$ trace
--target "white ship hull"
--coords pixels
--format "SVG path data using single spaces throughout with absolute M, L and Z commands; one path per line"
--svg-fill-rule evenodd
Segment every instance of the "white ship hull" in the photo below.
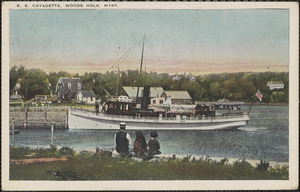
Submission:
M 119 130 L 119 122 L 126 122 L 127 126 L 126 129 L 129 130 L 221 130 L 225 129 L 230 130 L 245 126 L 249 120 L 249 115 L 227 116 L 207 117 L 202 119 L 190 118 L 157 118 L 159 117 L 142 118 L 114 115 L 109 115 L 101 113 L 96 114 L 95 112 L 72 109 L 69 109 L 68 116 L 68 121 L 69 129 L 98 129 Z

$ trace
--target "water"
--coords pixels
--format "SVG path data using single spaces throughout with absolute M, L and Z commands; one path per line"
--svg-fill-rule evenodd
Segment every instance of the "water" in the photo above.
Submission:
M 250 115 L 250 121 L 246 126 L 235 131 L 158 131 L 158 139 L 160 143 L 162 152 L 168 154 L 185 154 L 218 157 L 253 159 L 282 162 L 288 162 L 289 154 L 289 143 L 288 106 L 253 106 Z M 95 151 L 96 147 L 103 149 L 112 149 L 115 145 L 113 139 L 115 130 L 62 130 L 56 129 L 54 132 L 54 139 L 53 144 L 59 146 L 65 146 L 80 150 L 90 150 Z M 15 135 L 14 145 L 33 146 L 41 146 L 50 145 L 51 141 L 51 128 L 47 129 L 23 129 L 19 135 Z M 150 131 L 143 131 L 146 140 L 150 140 Z M 133 144 L 135 137 L 135 131 L 127 131 L 131 136 Z M 12 143 L 12 135 L 11 140 Z

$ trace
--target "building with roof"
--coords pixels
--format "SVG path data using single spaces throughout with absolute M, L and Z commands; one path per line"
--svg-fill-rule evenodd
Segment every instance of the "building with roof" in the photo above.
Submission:
M 163 105 L 165 101 L 165 97 L 157 97 L 149 99 L 151 100 L 150 104 L 155 105 Z
M 60 100 L 71 101 L 69 100 L 75 99 L 75 96 L 78 91 L 86 89 L 83 83 L 80 78 L 60 78 L 57 83 L 55 92 L 57 93 L 57 99 Z
M 150 87 L 150 95 L 149 93 L 150 102 L 151 104 L 155 103 L 157 104 L 165 101 L 164 100 L 164 98 L 160 98 L 164 90 L 162 87 Z M 125 86 L 123 86 L 121 91 L 120 94 L 122 95 L 126 95 L 130 99 L 136 100 L 137 92 L 137 87 Z M 143 95 L 144 87 L 140 87 L 139 90 L 138 99 L 137 103 L 140 104 L 141 104 Z M 161 101 L 162 99 L 163 101 Z
M 179 81 L 181 79 L 181 75 L 180 77 L 176 72 L 176 75 L 175 75 L 171 78 L 175 81 Z
M 177 73 L 171 78 L 175 81 L 178 81 L 182 79 L 183 77 L 188 79 L 190 81 L 194 81 L 192 82 L 196 81 L 195 75 L 194 77 L 190 72 L 188 75 L 186 73 L 179 75 Z
M 162 95 L 165 99 L 166 101 L 168 97 L 169 98 L 171 99 L 171 104 L 180 105 L 188 105 L 192 104 L 192 99 L 188 92 L 186 91 L 164 91 Z
M 195 82 L 196 81 L 196 77 L 194 76 L 190 73 L 187 77 L 189 80 Z
M 268 86 L 270 90 L 279 89 L 284 89 L 284 83 L 281 81 L 271 81 L 267 83 L 267 87 Z
M 129 96 L 127 97 L 131 99 L 136 99 L 137 93 L 137 87 L 123 86 L 122 89 L 123 89 L 121 93 L 127 95 L 125 96 Z M 162 87 L 150 87 L 150 98 L 159 97 L 161 96 L 164 91 Z M 143 96 L 143 92 L 144 88 L 140 86 L 139 91 L 138 97 L 142 97 Z
M 96 96 L 94 92 L 91 90 L 81 90 L 77 92 L 75 96 L 75 99 L 80 102 L 83 102 L 87 104 L 95 104 L 96 100 Z

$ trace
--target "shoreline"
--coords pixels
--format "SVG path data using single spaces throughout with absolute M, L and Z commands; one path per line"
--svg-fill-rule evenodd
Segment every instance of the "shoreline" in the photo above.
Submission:
M 232 165 L 236 162 L 241 160 L 242 162 L 243 158 L 228 157 L 216 157 L 204 155 L 200 155 L 180 154 L 173 154 L 161 153 L 163 154 L 154 155 L 154 157 L 149 161 L 159 161 L 171 159 L 177 159 L 182 160 L 188 158 L 189 160 L 190 161 L 195 160 L 199 160 L 201 159 L 213 162 L 213 161 L 220 162 L 226 158 L 227 159 L 225 163 L 225 164 Z M 10 147 L 27 147 L 31 149 L 49 149 L 52 147 L 49 145 L 43 145 L 45 146 L 37 145 L 10 145 Z M 261 159 L 269 163 L 269 167 L 272 168 L 279 166 L 280 167 L 285 166 L 289 166 L 289 162 L 269 161 L 268 161 Z M 104 149 L 98 148 L 100 152 L 108 153 L 112 153 L 112 158 L 115 158 L 119 156 L 118 153 L 116 156 L 116 152 L 115 149 Z M 254 167 L 261 163 L 259 162 L 262 160 L 254 159 L 244 159 L 247 162 L 250 163 L 252 167 Z M 89 149 L 88 150 L 69 148 L 75 151 L 77 153 L 86 152 L 90 153 L 95 154 L 97 149 L 93 150 Z M 143 159 L 132 156 L 131 159 L 138 161 L 143 161 Z M 59 146 L 55 146 L 58 150 L 62 148 L 68 148 L 70 147 Z
M 224 157 L 214 157 L 208 156 L 202 155 L 204 156 L 198 155 L 188 155 L 176 154 L 175 158 L 176 157 L 178 159 L 183 159 L 189 156 L 190 162 L 194 157 L 196 161 L 202 158 L 204 159 L 208 157 L 211 161 L 221 162 L 221 160 L 225 159 L 225 158 L 229 160 L 225 162 L 230 165 L 231 165 L 235 164 L 233 163 L 240 160 L 243 160 L 243 158 Z M 289 165 L 289 162 L 282 162 L 270 161 L 266 161 L 269 162 L 270 167 L 282 166 Z M 162 159 L 168 159 L 172 158 L 174 154 L 158 154 L 160 155 L 155 155 L 153 159 L 157 158 Z M 252 159 L 244 159 L 245 161 L 249 163 L 254 167 L 258 164 L 260 164 L 260 161 L 262 160 Z

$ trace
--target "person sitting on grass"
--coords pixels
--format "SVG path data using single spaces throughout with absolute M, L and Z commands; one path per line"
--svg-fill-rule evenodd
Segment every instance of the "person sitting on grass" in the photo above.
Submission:
M 142 158 L 146 155 L 147 149 L 147 145 L 145 137 L 144 137 L 142 132 L 141 131 L 137 131 L 136 134 L 136 138 L 134 142 L 134 155 L 137 157 Z
M 131 143 L 131 139 L 129 134 L 125 132 L 126 127 L 126 123 L 125 122 L 121 122 L 120 125 L 120 131 L 115 134 L 114 138 L 116 145 L 116 151 L 122 156 L 126 156 L 130 155 L 129 152 L 129 146 Z
M 151 138 L 148 143 L 148 149 L 149 147 L 147 155 L 144 159 L 144 160 L 148 160 L 154 157 L 152 156 L 154 155 L 161 154 L 160 148 L 160 144 L 156 138 L 157 136 L 158 138 L 158 135 L 156 131 L 152 131 L 150 134 Z

